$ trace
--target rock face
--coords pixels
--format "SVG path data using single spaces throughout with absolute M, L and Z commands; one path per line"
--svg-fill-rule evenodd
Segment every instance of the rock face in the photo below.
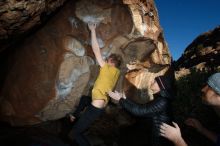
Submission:
M 57 1 L 49 0 L 40 0 L 36 1 L 30 0 L 29 1 L 23 0 L 1 0 L 0 3 L 0 43 L 1 49 L 0 47 L 0 52 L 9 47 L 10 47 L 11 43 L 13 43 L 26 33 L 31 30 L 31 28 L 40 24 L 44 21 L 43 19 L 48 15 L 53 12 L 58 8 L 64 4 L 65 0 L 55 0 Z
M 99 44 L 102 49 L 103 56 L 106 57 L 111 53 L 117 53 L 122 55 L 124 61 L 121 70 L 121 76 L 115 89 L 120 91 L 124 90 L 129 97 L 138 102 L 146 102 L 152 99 L 151 91 L 148 90 L 149 82 L 157 75 L 163 74 L 168 70 L 171 63 L 171 58 L 160 27 L 157 11 L 153 0 L 143 2 L 134 0 L 115 1 L 105 0 L 101 1 L 97 0 L 80 0 L 76 1 L 67 1 L 58 12 L 43 26 L 17 46 L 13 46 L 15 51 L 8 56 L 8 64 L 9 68 L 2 88 L 0 94 L 0 115 L 2 120 L 9 122 L 13 125 L 31 125 L 45 121 L 58 119 L 75 110 L 81 95 L 90 93 L 95 80 L 98 74 L 99 68 L 92 52 L 90 40 L 90 33 L 87 27 L 88 22 L 97 22 L 97 36 Z M 52 6 L 48 4 L 44 11 L 48 10 L 49 12 L 64 1 L 51 2 Z M 20 3 L 28 3 L 25 1 L 14 1 L 16 6 Z M 11 35 L 1 34 L 3 40 Z M 14 30 L 13 35 L 19 35 L 20 31 Z M 17 20 L 12 20 L 17 22 L 23 20 L 16 15 Z M 0 3 L 1 7 L 5 9 L 7 5 Z M 5 18 L 12 19 L 5 14 Z M 19 30 L 23 28 L 19 24 Z M 1 25 L 1 29 L 6 30 Z M 41 9 L 39 8 L 39 15 Z
M 179 71 L 176 72 L 176 76 L 179 77 L 190 73 L 189 69 L 192 68 L 202 71 L 203 70 L 215 70 L 220 68 L 220 26 L 219 26 L 215 28 L 215 29 L 208 32 L 206 32 L 197 37 L 185 50 L 182 56 L 177 60 L 176 65 Z

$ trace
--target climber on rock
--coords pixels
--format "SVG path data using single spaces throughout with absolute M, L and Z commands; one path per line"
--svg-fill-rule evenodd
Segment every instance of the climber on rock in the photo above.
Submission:
M 70 120 L 73 121 L 77 118 L 78 118 L 69 134 L 70 139 L 74 139 L 79 146 L 90 146 L 89 142 L 83 134 L 96 119 L 104 112 L 104 108 L 105 108 L 109 101 L 109 98 L 107 93 L 108 91 L 112 91 L 116 84 L 120 74 L 120 72 L 119 68 L 122 60 L 121 56 L 116 54 L 111 54 L 105 61 L 102 57 L 101 52 L 96 36 L 96 24 L 94 23 L 89 23 L 88 26 L 91 32 L 91 39 L 92 49 L 94 53 L 100 68 L 99 74 L 95 82 L 94 86 L 92 90 L 92 97 L 86 96 L 82 96 L 82 97 L 76 110 L 74 114 L 70 116 Z M 79 117 L 79 113 L 84 109 L 85 109 L 81 115 Z M 86 109 L 84 108 L 87 107 Z

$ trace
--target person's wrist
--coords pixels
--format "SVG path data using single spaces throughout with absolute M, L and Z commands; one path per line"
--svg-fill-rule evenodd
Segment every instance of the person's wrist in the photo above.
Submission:
M 203 134 L 204 133 L 206 133 L 207 129 L 204 127 L 199 127 L 201 128 L 197 128 L 197 131 Z
M 89 29 L 92 31 L 90 32 L 95 32 L 95 29 L 93 28 Z
M 181 136 L 177 136 L 174 141 L 175 146 L 176 145 L 179 145 L 183 143 L 184 142 Z

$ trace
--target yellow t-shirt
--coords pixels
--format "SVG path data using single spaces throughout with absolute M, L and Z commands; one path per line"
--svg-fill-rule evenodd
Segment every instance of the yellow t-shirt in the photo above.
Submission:
M 118 69 L 115 67 L 111 66 L 106 63 L 105 63 L 103 67 L 100 68 L 100 71 L 96 81 L 95 82 L 92 92 L 92 100 L 95 100 L 102 99 L 106 101 L 106 104 L 109 100 L 109 98 L 107 94 L 108 91 L 112 91 L 119 77 L 120 73 L 119 69 Z

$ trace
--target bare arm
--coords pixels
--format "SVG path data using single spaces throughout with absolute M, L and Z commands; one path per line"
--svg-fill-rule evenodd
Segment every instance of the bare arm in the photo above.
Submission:
M 94 23 L 89 23 L 88 26 L 91 32 L 91 38 L 92 48 L 96 58 L 100 66 L 103 67 L 105 63 L 106 62 L 102 59 L 101 52 L 97 39 L 96 34 L 95 27 L 96 29 L 96 24 Z
M 214 133 L 210 131 L 206 128 L 196 119 L 192 118 L 188 118 L 185 123 L 189 126 L 191 126 L 195 128 L 199 132 L 215 143 L 217 142 L 217 135 Z
M 166 103 L 168 102 L 166 98 L 162 97 L 157 98 L 145 104 L 139 104 L 129 100 L 130 99 L 126 99 L 126 97 L 122 98 L 123 94 L 117 92 L 110 92 L 112 91 L 108 92 L 108 95 L 112 98 L 118 101 L 119 101 L 120 105 L 125 109 L 131 113 L 137 116 L 151 117 L 155 115 L 156 114 L 160 113 L 162 111 L 167 108 L 168 104 Z
M 216 143 L 217 141 L 217 135 L 214 133 L 205 128 L 201 131 L 201 133 L 213 142 Z

